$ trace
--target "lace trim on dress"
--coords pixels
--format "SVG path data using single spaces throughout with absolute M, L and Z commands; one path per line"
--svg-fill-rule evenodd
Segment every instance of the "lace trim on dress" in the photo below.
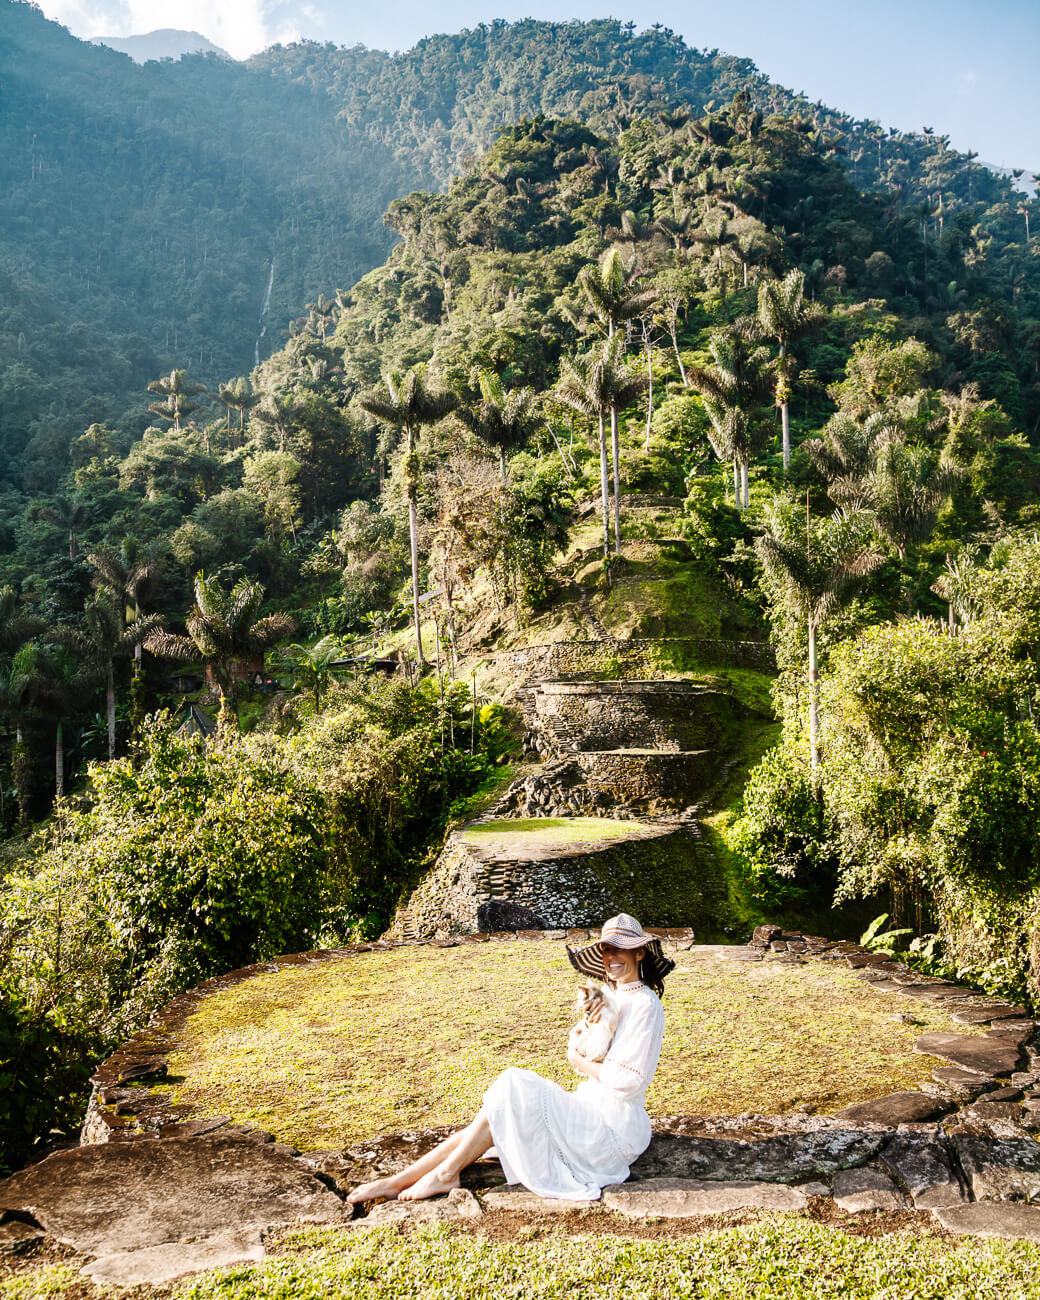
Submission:
M 639 1078 L 643 1077 L 642 1072 L 636 1068 L 620 1060 L 610 1060 L 608 1063 L 614 1066 L 628 1070 Z
M 638 991 L 648 987 L 640 981 L 614 986 L 614 993 L 622 993 Z

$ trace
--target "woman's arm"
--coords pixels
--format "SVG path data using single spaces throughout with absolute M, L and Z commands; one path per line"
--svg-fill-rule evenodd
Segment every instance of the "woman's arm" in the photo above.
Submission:
M 629 1008 L 623 1016 L 616 1035 L 596 1077 L 607 1087 L 624 1096 L 636 1095 L 647 1087 L 653 1078 L 660 1053 L 664 1024 L 663 1012 L 657 998 L 645 1000 L 641 1006 Z
M 601 1063 L 587 1059 L 570 1046 L 568 1052 L 568 1061 L 577 1073 L 599 1080 Z

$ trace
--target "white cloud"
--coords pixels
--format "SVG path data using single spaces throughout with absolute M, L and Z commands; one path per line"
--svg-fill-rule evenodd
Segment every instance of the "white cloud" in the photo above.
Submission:
M 282 7 L 276 0 L 42 0 L 46 15 L 68 27 L 75 35 L 88 38 L 98 35 L 124 36 L 147 33 L 163 27 L 199 32 L 237 58 L 244 58 L 272 44 L 300 39 L 300 30 L 296 24 L 271 12 Z

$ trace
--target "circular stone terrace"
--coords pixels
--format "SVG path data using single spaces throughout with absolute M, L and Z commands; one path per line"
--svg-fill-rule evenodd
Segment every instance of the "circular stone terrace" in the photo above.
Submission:
M 182 996 L 100 1067 L 80 1149 L 63 1152 L 0 1183 L 0 1233 L 52 1236 L 87 1257 L 83 1270 L 100 1282 L 161 1284 L 192 1269 L 263 1258 L 266 1229 L 298 1219 L 359 1227 L 432 1218 L 475 1222 L 493 1210 L 533 1213 L 583 1209 L 506 1187 L 496 1160 L 467 1170 L 463 1188 L 434 1202 L 350 1207 L 341 1198 L 356 1183 L 400 1167 L 475 1113 L 486 1085 L 508 1064 L 531 1068 L 570 1087 L 574 1080 L 564 1056 L 576 981 L 564 943 L 588 942 L 593 930 L 476 934 L 430 944 L 385 942 L 286 957 L 212 980 Z M 696 946 L 689 931 L 659 931 L 677 966 L 667 983 L 665 1050 L 648 1101 L 656 1135 L 626 1183 L 604 1191 L 602 1206 L 619 1220 L 693 1218 L 741 1209 L 852 1214 L 881 1210 L 938 1221 L 951 1232 L 1040 1239 L 1040 1075 L 1037 1025 L 1022 1009 L 921 974 L 859 947 L 761 927 L 748 946 Z

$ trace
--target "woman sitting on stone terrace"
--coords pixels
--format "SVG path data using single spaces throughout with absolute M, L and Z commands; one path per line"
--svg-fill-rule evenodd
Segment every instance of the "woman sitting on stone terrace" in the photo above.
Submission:
M 598 1199 L 603 1187 L 626 1180 L 631 1163 L 650 1145 L 651 1129 L 644 1098 L 659 1061 L 665 1019 L 660 999 L 664 978 L 675 964 L 663 956 L 660 941 L 649 937 L 633 917 L 622 913 L 604 923 L 599 942 L 567 952 L 573 965 L 584 975 L 603 979 L 615 989 L 621 1017 L 604 1061 L 590 1061 L 571 1048 L 567 1058 L 577 1073 L 586 1077 L 572 1093 L 530 1071 L 511 1067 L 500 1074 L 484 1094 L 483 1104 L 474 1121 L 397 1174 L 359 1186 L 348 1198 L 353 1204 L 380 1198 L 416 1200 L 443 1194 L 459 1186 L 462 1169 L 494 1149 L 509 1183 L 523 1185 L 540 1196 L 579 1200 Z M 599 1008 L 594 1002 L 586 1013 L 590 1021 L 598 1020 Z

